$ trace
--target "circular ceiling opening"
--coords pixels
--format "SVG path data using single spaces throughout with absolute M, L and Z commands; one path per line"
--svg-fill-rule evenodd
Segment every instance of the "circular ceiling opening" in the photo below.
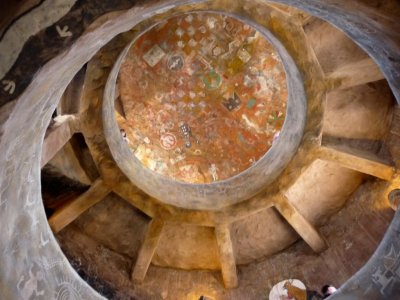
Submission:
M 282 44 L 268 29 L 244 17 L 224 12 L 202 11 L 169 16 L 139 34 L 122 52 L 109 75 L 104 91 L 103 104 L 103 121 L 105 137 L 115 162 L 133 184 L 153 197 L 167 204 L 193 209 L 216 209 L 248 199 L 260 192 L 278 177 L 295 154 L 302 138 L 306 119 L 307 104 L 302 78 L 293 59 Z M 120 114 L 116 112 L 116 104 L 121 106 Z
M 119 125 L 126 132 L 129 147 L 139 161 L 149 169 L 172 179 L 189 183 L 209 183 L 230 178 L 249 168 L 267 152 L 277 138 L 284 123 L 288 93 L 285 72 L 277 51 L 258 30 L 231 16 L 208 12 L 198 12 L 173 17 L 151 28 L 136 39 L 129 50 L 121 66 L 119 74 L 119 93 L 126 118 L 117 118 Z

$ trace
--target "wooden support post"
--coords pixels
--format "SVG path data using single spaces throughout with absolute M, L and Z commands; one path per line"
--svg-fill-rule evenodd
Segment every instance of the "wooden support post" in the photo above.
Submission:
M 73 115 L 67 115 L 63 116 L 60 116 L 55 119 L 56 123 L 49 128 L 45 138 L 43 144 L 41 159 L 41 167 L 47 164 L 55 155 L 71 138 L 77 131 L 76 124 L 78 119 Z
M 234 288 L 238 286 L 238 281 L 235 261 L 229 227 L 226 223 L 222 225 L 217 225 L 215 228 L 215 234 L 217 242 L 219 252 L 219 256 L 221 265 L 221 270 L 224 283 L 226 288 Z
M 315 252 L 319 253 L 325 250 L 327 247 L 325 240 L 322 238 L 316 228 L 292 205 L 290 203 L 286 197 L 282 196 L 280 200 L 276 202 L 275 206 L 279 212 L 303 239 Z
M 336 148 L 329 146 L 322 146 L 317 157 L 323 160 L 336 162 L 343 166 L 356 171 L 374 176 L 387 181 L 391 180 L 395 172 L 395 168 L 379 159 L 375 154 L 363 152 L 358 150 L 344 147 L 340 148 Z
M 62 207 L 58 210 L 50 217 L 48 221 L 50 226 L 55 234 L 61 230 L 76 219 L 84 212 L 91 207 L 103 199 L 106 195 L 110 193 L 111 189 L 103 183 L 102 179 L 97 179 L 93 184 L 87 191 L 77 198 L 71 201 Z
M 159 241 L 161 236 L 162 230 L 164 226 L 164 222 L 158 219 L 153 219 L 149 223 L 145 239 L 143 243 L 139 252 L 138 257 L 132 272 L 131 277 L 134 282 L 139 283 L 144 281 L 147 272 L 155 252 Z

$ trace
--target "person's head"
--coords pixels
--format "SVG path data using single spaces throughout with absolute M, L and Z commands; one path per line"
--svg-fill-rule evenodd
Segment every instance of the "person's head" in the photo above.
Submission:
M 334 286 L 330 285 L 324 285 L 322 288 L 321 293 L 322 291 L 323 296 L 329 296 L 333 294 L 337 290 Z

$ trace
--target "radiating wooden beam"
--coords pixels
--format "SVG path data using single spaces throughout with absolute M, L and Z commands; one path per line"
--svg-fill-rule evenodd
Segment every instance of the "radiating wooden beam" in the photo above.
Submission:
M 140 249 L 136 262 L 132 271 L 131 277 L 134 282 L 138 283 L 143 282 L 151 262 L 157 247 L 159 241 L 161 236 L 162 230 L 164 226 L 164 222 L 159 219 L 152 219 L 149 224 L 148 227 L 145 239 Z
M 349 147 L 344 146 L 338 147 L 330 145 L 323 145 L 318 152 L 318 158 L 323 160 L 336 162 L 341 165 L 347 168 L 363 173 L 368 174 L 387 181 L 391 180 L 395 172 L 395 168 L 391 165 L 385 162 L 373 153 L 370 153 Z
M 329 80 L 340 81 L 338 88 L 347 88 L 359 85 L 377 81 L 385 78 L 377 65 L 371 58 L 368 57 L 363 59 L 353 62 L 347 64 L 339 67 L 335 70 L 326 74 L 326 78 Z
M 48 221 L 50 226 L 55 234 L 61 230 L 80 216 L 84 212 L 88 209 L 93 206 L 100 201 L 106 196 L 110 193 L 111 189 L 107 186 L 104 183 L 101 179 L 97 179 L 87 191 L 77 198 L 69 202 L 58 210 L 50 217 Z
M 93 182 L 99 177 L 99 173 L 97 169 L 96 165 L 88 149 L 84 149 L 84 144 L 79 140 L 84 138 L 77 135 L 73 135 L 69 142 L 74 158 L 76 161 L 78 166 L 91 182 Z
M 219 252 L 219 256 L 221 265 L 221 270 L 224 283 L 226 288 L 234 288 L 238 286 L 238 282 L 236 266 L 235 259 L 233 251 L 232 243 L 230 234 L 229 225 L 225 224 L 221 225 L 217 225 L 215 228 L 215 234 L 217 242 Z
M 319 253 L 325 250 L 327 247 L 325 240 L 321 236 L 316 228 L 295 208 L 288 200 L 284 195 L 276 202 L 275 207 L 279 212 L 287 221 L 302 238 L 315 252 Z
M 58 116 L 54 121 L 56 122 L 48 129 L 43 144 L 41 160 L 41 167 L 47 164 L 54 156 L 71 138 L 73 134 L 77 132 L 77 117 L 74 115 L 66 115 L 62 116 Z

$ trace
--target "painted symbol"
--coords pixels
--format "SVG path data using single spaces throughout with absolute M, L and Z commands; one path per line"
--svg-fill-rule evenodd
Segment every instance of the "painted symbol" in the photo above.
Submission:
M 254 86 L 255 82 L 256 81 L 249 76 L 250 75 L 245 75 L 243 81 L 244 86 L 249 87 L 250 87 Z
M 158 45 L 154 45 L 150 50 L 143 55 L 143 58 L 150 67 L 153 67 L 159 63 L 165 55 L 165 53 Z
M 214 70 L 212 70 L 204 76 L 203 77 L 203 82 L 206 86 L 207 89 L 212 90 L 217 88 L 221 86 L 222 80 L 221 76 Z
M 218 46 L 216 47 L 212 50 L 212 52 L 214 56 L 218 56 L 222 54 L 224 51 L 221 47 Z
M 187 30 L 189 36 L 193 36 L 195 34 L 195 30 L 194 27 L 190 26 Z
M 191 129 L 187 123 L 183 123 L 180 125 L 180 129 L 184 137 L 189 137 L 191 134 Z
M 197 45 L 197 41 L 193 39 L 190 39 L 188 43 L 190 47 L 195 47 Z
M 213 181 L 217 181 L 218 179 L 217 168 L 215 164 L 211 164 L 209 168 L 209 171 L 212 177 Z
M 181 40 L 180 39 L 177 43 L 177 46 L 180 48 L 184 48 L 185 47 L 185 43 Z
M 256 102 L 256 99 L 253 98 L 249 100 L 247 104 L 247 108 L 250 109 L 251 109 L 255 106 Z
M 161 146 L 166 150 L 169 150 L 174 149 L 177 143 L 176 136 L 171 133 L 166 133 L 161 136 L 160 141 Z
M 62 282 L 60 286 L 55 299 L 58 300 L 70 299 L 73 300 L 83 299 L 83 294 L 82 296 L 78 288 L 73 285 L 73 283 L 67 282 Z
M 184 35 L 184 31 L 180 28 L 179 27 L 176 31 L 176 35 L 179 37 L 182 37 Z
M 240 49 L 237 54 L 239 58 L 243 63 L 248 63 L 246 62 L 250 61 L 251 57 L 250 53 L 248 51 L 244 49 Z
M 71 37 L 73 32 L 69 31 L 69 27 L 68 26 L 64 26 L 62 29 L 59 25 L 56 25 L 56 29 L 58 33 L 61 38 Z
M 173 71 L 177 71 L 181 69 L 183 69 L 182 68 L 184 64 L 184 59 L 182 55 L 178 54 L 173 54 L 168 60 L 167 65 L 169 70 Z
M 41 233 L 40 238 L 40 246 L 43 247 L 47 245 L 49 241 L 50 240 L 46 238 L 45 240 L 43 237 L 43 233 Z
M 193 16 L 192 15 L 188 15 L 185 19 L 186 22 L 191 23 L 192 23 L 193 19 Z
M 240 46 L 241 43 L 237 40 L 233 40 L 235 41 L 230 42 L 228 46 L 229 48 L 229 53 L 231 53 Z
M 198 58 L 200 63 L 206 68 L 210 70 L 214 70 L 212 68 L 212 66 L 209 61 L 202 56 L 200 55 Z
M 208 18 L 207 19 L 207 25 L 210 29 L 214 29 L 216 25 L 217 20 L 215 18 L 211 17 L 210 17 Z
M 268 123 L 274 126 L 278 125 L 276 124 L 284 120 L 285 118 L 284 114 L 281 112 L 275 111 L 269 115 L 268 119 Z
M 143 89 L 146 89 L 148 86 L 148 81 L 143 79 L 138 82 L 139 86 Z
M 225 27 L 226 32 L 232 36 L 236 36 L 240 29 L 235 24 L 233 20 L 229 19 L 228 18 L 225 22 L 224 29 Z
M 185 140 L 185 146 L 186 148 L 190 148 L 192 144 L 191 143 L 190 138 L 192 135 L 191 129 L 187 123 L 181 123 L 180 125 L 180 129 L 183 136 Z
M 371 277 L 374 284 L 380 286 L 380 293 L 383 295 L 389 295 L 393 293 L 393 292 L 398 286 L 400 282 L 400 252 L 396 252 L 396 248 L 392 244 L 389 253 L 383 256 L 383 263 L 382 267 L 378 267 Z
M 8 80 L 3 80 L 2 83 L 4 85 L 3 89 L 4 91 L 9 93 L 11 95 L 14 93 L 16 85 L 15 82 Z
M 227 100 L 222 101 L 222 103 L 226 109 L 230 110 L 228 111 L 232 111 L 234 110 L 240 106 L 242 102 L 238 95 L 237 96 L 236 91 L 233 96 L 234 97 L 231 97 Z

